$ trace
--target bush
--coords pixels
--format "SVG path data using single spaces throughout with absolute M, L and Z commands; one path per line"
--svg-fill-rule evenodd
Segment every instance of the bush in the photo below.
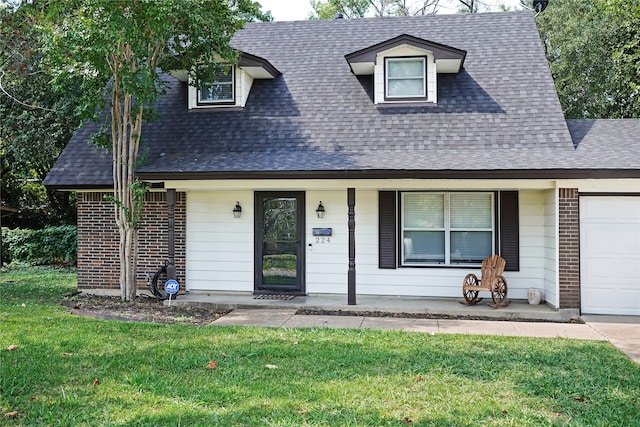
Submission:
M 39 230 L 2 228 L 2 257 L 4 262 L 12 262 L 25 263 L 31 265 L 42 265 L 63 264 L 75 265 L 77 258 L 77 228 L 73 226 L 56 226 Z

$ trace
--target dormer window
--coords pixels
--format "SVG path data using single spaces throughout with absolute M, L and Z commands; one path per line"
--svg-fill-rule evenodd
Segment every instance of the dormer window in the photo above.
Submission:
M 426 62 L 424 57 L 422 58 L 385 58 L 385 99 L 390 100 L 404 100 L 409 99 L 413 100 L 426 99 L 427 88 L 426 81 Z
M 224 65 L 216 75 L 215 81 L 211 84 L 207 83 L 203 84 L 198 90 L 198 105 L 208 105 L 212 104 L 216 105 L 225 104 L 231 104 L 235 103 L 234 76 L 234 67 L 230 65 Z
M 235 107 L 242 108 L 246 104 L 254 79 L 267 80 L 275 79 L 282 74 L 267 60 L 241 51 L 238 56 L 237 65 L 226 64 L 221 56 L 216 57 L 218 71 L 213 82 L 208 82 L 196 87 L 189 72 L 185 70 L 174 70 L 171 75 L 182 82 L 189 83 L 188 94 L 188 109 L 206 109 L 213 110 L 218 109 L 222 110 Z
M 438 74 L 447 73 L 459 73 L 463 67 L 466 51 L 404 34 L 357 51 L 344 55 L 352 71 L 356 76 L 373 75 L 373 104 L 399 104 L 414 103 L 437 104 L 437 86 Z

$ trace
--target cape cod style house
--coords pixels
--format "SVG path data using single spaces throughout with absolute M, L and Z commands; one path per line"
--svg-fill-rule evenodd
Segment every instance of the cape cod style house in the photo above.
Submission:
M 139 178 L 154 185 L 147 198 L 140 246 L 139 285 L 167 259 L 176 268 L 177 281 L 190 292 L 238 291 L 247 293 L 342 294 L 353 305 L 358 295 L 446 297 L 461 299 L 461 282 L 468 272 L 479 272 L 480 261 L 494 253 L 505 257 L 510 299 L 525 299 L 530 288 L 544 289 L 546 303 L 557 308 L 585 312 L 640 315 L 640 120 L 565 120 L 531 12 L 526 12 L 317 21 L 251 23 L 233 37 L 233 45 L 240 53 L 238 64 L 226 68 L 215 82 L 196 89 L 188 85 L 180 71 L 168 77 L 168 91 L 156 107 L 161 117 L 143 128 L 146 161 L 136 170 Z M 111 155 L 87 142 L 94 128 L 87 125 L 76 133 L 45 180 L 47 186 L 78 192 L 78 280 L 80 288 L 118 288 L 117 231 L 112 218 L 112 206 L 103 198 L 111 189 Z

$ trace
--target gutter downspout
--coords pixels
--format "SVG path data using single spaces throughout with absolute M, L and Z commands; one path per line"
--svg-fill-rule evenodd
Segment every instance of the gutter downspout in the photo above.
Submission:
M 176 189 L 166 189 L 167 215 L 168 224 L 167 261 L 167 280 L 176 280 L 175 254 L 175 209 Z

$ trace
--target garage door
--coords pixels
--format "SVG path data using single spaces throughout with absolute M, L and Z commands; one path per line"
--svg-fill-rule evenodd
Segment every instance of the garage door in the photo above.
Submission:
M 640 196 L 580 196 L 580 248 L 581 270 L 581 294 L 582 312 L 586 314 L 607 314 L 640 315 Z

